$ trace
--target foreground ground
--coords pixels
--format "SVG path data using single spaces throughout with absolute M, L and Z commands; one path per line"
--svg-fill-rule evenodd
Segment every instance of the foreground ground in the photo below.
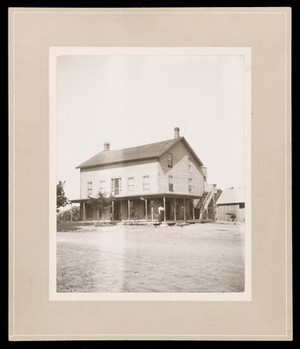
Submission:
M 119 226 L 101 227 L 85 226 L 76 231 L 62 232 L 57 233 L 57 292 L 242 292 L 244 288 L 244 225 L 206 224 L 195 224 L 190 226 L 180 227 L 159 227 Z

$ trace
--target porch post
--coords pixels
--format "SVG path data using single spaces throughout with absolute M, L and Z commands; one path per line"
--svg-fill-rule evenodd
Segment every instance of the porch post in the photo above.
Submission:
M 212 216 L 214 222 L 215 220 L 215 195 L 214 193 L 212 198 L 213 204 L 213 209 Z
M 121 219 L 120 219 L 122 222 L 123 218 L 123 210 L 122 205 L 123 207 L 123 202 L 121 199 L 120 204 L 120 213 Z
M 99 222 L 99 208 L 97 208 L 97 219 Z
M 164 211 L 164 222 L 166 222 L 166 201 L 165 197 L 163 197 Z
M 174 219 L 176 222 L 176 199 L 174 196 Z
M 112 221 L 114 221 L 114 201 L 112 201 Z
M 186 221 L 186 207 L 185 204 L 186 206 L 186 201 L 184 197 L 183 201 L 184 199 L 184 221 Z
M 154 210 L 153 205 L 152 203 L 151 205 L 151 216 L 152 223 L 153 225 L 154 214 Z M 153 201 L 151 202 L 153 203 Z
M 145 219 L 148 220 L 147 206 L 147 198 L 145 198 Z
M 128 220 L 130 220 L 130 201 L 128 198 Z
M 192 200 L 193 210 L 193 220 L 195 220 L 195 209 L 194 200 Z
M 85 202 L 83 202 L 83 221 L 87 220 L 86 219 L 86 211 Z

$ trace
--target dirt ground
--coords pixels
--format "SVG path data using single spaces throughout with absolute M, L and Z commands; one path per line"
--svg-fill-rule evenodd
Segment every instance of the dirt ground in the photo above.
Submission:
M 244 292 L 244 225 L 210 224 L 198 224 L 182 227 L 165 227 L 117 226 L 101 227 L 85 226 L 74 232 L 57 232 L 57 292 Z

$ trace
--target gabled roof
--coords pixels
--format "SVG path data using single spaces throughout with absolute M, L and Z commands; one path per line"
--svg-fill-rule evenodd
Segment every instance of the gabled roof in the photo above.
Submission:
M 221 194 L 216 204 L 218 205 L 233 204 L 243 203 L 245 202 L 245 198 L 244 189 L 240 188 L 232 188 L 230 189 L 224 190 Z
M 116 150 L 111 150 L 103 151 L 97 154 L 91 158 L 79 165 L 75 168 L 89 168 L 102 166 L 110 164 L 114 164 L 142 160 L 157 159 L 170 149 L 176 144 L 182 141 L 193 155 L 200 166 L 203 166 L 203 164 L 183 136 L 176 139 L 172 139 L 160 142 L 148 144 L 140 146 Z

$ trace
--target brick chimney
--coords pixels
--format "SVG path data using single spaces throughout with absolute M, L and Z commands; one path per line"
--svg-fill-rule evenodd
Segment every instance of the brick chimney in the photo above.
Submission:
M 174 138 L 176 139 L 180 138 L 180 136 L 179 131 L 180 131 L 179 127 L 175 127 L 174 130 Z
M 109 151 L 110 149 L 110 143 L 106 143 L 108 142 L 104 143 L 104 151 Z

